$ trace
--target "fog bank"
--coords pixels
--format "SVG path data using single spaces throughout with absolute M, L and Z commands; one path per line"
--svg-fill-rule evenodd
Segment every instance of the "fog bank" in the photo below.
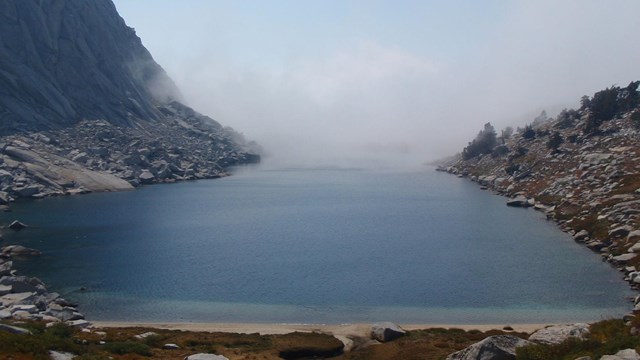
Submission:
M 639 1 L 539 1 L 509 3 L 489 2 L 480 6 L 470 2 L 439 4 L 427 2 L 277 2 L 266 4 L 250 1 L 227 3 L 190 0 L 180 7 L 143 0 L 132 2 L 116 0 L 117 7 L 129 25 L 134 27 L 155 58 L 176 82 L 189 105 L 259 142 L 266 149 L 266 160 L 286 166 L 305 165 L 367 166 L 416 165 L 458 152 L 489 121 L 498 129 L 511 125 L 519 127 L 532 120 L 543 108 L 551 112 L 576 105 L 580 97 L 614 84 L 623 85 L 640 78 Z

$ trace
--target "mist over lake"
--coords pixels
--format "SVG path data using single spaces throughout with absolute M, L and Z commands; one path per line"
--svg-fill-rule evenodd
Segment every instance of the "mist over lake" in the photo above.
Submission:
M 387 320 L 408 323 L 505 323 L 597 320 L 625 313 L 630 306 L 626 298 L 632 295 L 619 273 L 535 211 L 506 207 L 504 198 L 482 191 L 466 180 L 433 171 L 430 167 L 413 171 L 380 171 L 349 169 L 265 169 L 258 167 L 239 170 L 234 176 L 221 179 L 144 187 L 132 192 L 104 193 L 15 203 L 12 213 L 1 214 L 4 222 L 17 218 L 31 226 L 26 231 L 6 233 L 4 243 L 18 243 L 41 250 L 44 256 L 16 263 L 20 272 L 40 277 L 51 289 L 80 304 L 80 310 L 93 320 L 230 322 L 336 323 Z

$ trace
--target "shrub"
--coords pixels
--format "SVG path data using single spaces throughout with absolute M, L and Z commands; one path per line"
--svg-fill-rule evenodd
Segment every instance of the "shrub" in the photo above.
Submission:
M 631 113 L 630 118 L 634 127 L 636 128 L 640 128 L 640 109 L 637 109 Z
M 144 338 L 143 343 L 151 347 L 161 347 L 163 344 L 164 337 L 160 335 L 152 335 Z
M 151 356 L 152 354 L 151 348 L 147 345 L 139 342 L 127 341 L 123 342 L 116 342 L 108 343 L 104 345 L 104 349 L 109 352 L 115 354 L 121 355 L 128 354 L 132 353 L 144 356 Z
M 509 151 L 508 147 L 504 145 L 499 145 L 501 146 L 497 146 L 492 152 L 491 155 L 494 157 L 498 157 L 503 156 L 509 153 Z
M 62 338 L 70 338 L 74 333 L 74 329 L 68 325 L 67 325 L 63 323 L 55 323 L 45 331 L 45 332 L 50 334 L 55 337 Z
M 576 121 L 579 117 L 578 111 L 571 109 L 563 109 L 557 117 L 556 123 L 555 127 L 562 129 L 570 128 L 574 125 Z
M 528 153 L 528 149 L 527 149 L 524 147 L 521 146 L 517 148 L 515 152 L 516 157 L 520 157 L 526 155 Z
M 80 346 L 73 341 L 72 337 L 74 330 L 68 326 L 61 324 L 57 324 L 49 328 L 45 329 L 43 324 L 29 323 L 24 327 L 31 329 L 33 336 L 18 335 L 0 331 L 0 349 L 5 353 L 14 353 L 31 354 L 36 358 L 47 358 L 48 350 L 53 350 L 77 353 L 81 352 Z
M 518 171 L 520 170 L 520 166 L 517 164 L 510 164 L 505 168 L 505 172 L 509 175 L 513 175 Z
M 531 125 L 526 125 L 528 126 L 525 126 L 522 136 L 525 139 L 530 140 L 536 137 L 536 133 Z
M 564 141 L 562 137 L 558 132 L 554 132 L 554 134 L 552 135 L 547 143 L 548 148 L 554 150 L 552 151 L 557 151 L 559 147 Z

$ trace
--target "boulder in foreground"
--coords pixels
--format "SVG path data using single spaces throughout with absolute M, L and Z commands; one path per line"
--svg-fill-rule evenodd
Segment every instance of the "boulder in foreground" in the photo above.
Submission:
M 200 354 L 196 354 L 185 357 L 184 360 L 229 360 L 228 358 L 221 355 L 210 354 L 204 353 L 198 353 Z
M 394 340 L 401 337 L 405 335 L 405 331 L 395 324 L 391 322 L 383 322 L 379 323 L 372 324 L 371 335 L 372 338 L 381 342 L 386 342 Z
M 531 344 L 529 341 L 510 335 L 497 335 L 495 336 L 491 336 L 464 349 L 449 355 L 446 359 L 449 360 L 509 360 L 516 359 L 516 348 L 519 347 Z
M 582 340 L 589 332 L 589 325 L 585 323 L 575 323 L 577 324 L 562 325 L 550 326 L 539 330 L 533 333 L 528 340 L 544 344 L 557 344 L 561 343 L 569 338 L 574 337 Z
M 640 356 L 636 351 L 635 349 L 626 349 L 620 351 L 613 355 L 605 355 L 600 358 L 602 360 L 640 360 Z

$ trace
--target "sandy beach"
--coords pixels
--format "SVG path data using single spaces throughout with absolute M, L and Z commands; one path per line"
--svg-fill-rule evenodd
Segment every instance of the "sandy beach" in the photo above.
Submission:
M 113 327 L 141 327 L 176 330 L 203 332 L 256 333 L 263 335 L 270 334 L 284 334 L 294 332 L 317 332 L 329 334 L 336 336 L 350 336 L 365 337 L 369 335 L 372 324 L 365 323 L 330 325 L 322 324 L 285 324 L 245 323 L 207 323 L 137 322 L 125 322 L 93 321 L 93 325 L 98 328 Z M 413 330 L 433 328 L 456 328 L 466 330 L 475 330 L 486 331 L 495 329 L 500 331 L 506 326 L 512 327 L 515 331 L 531 333 L 552 324 L 399 324 L 404 330 Z

